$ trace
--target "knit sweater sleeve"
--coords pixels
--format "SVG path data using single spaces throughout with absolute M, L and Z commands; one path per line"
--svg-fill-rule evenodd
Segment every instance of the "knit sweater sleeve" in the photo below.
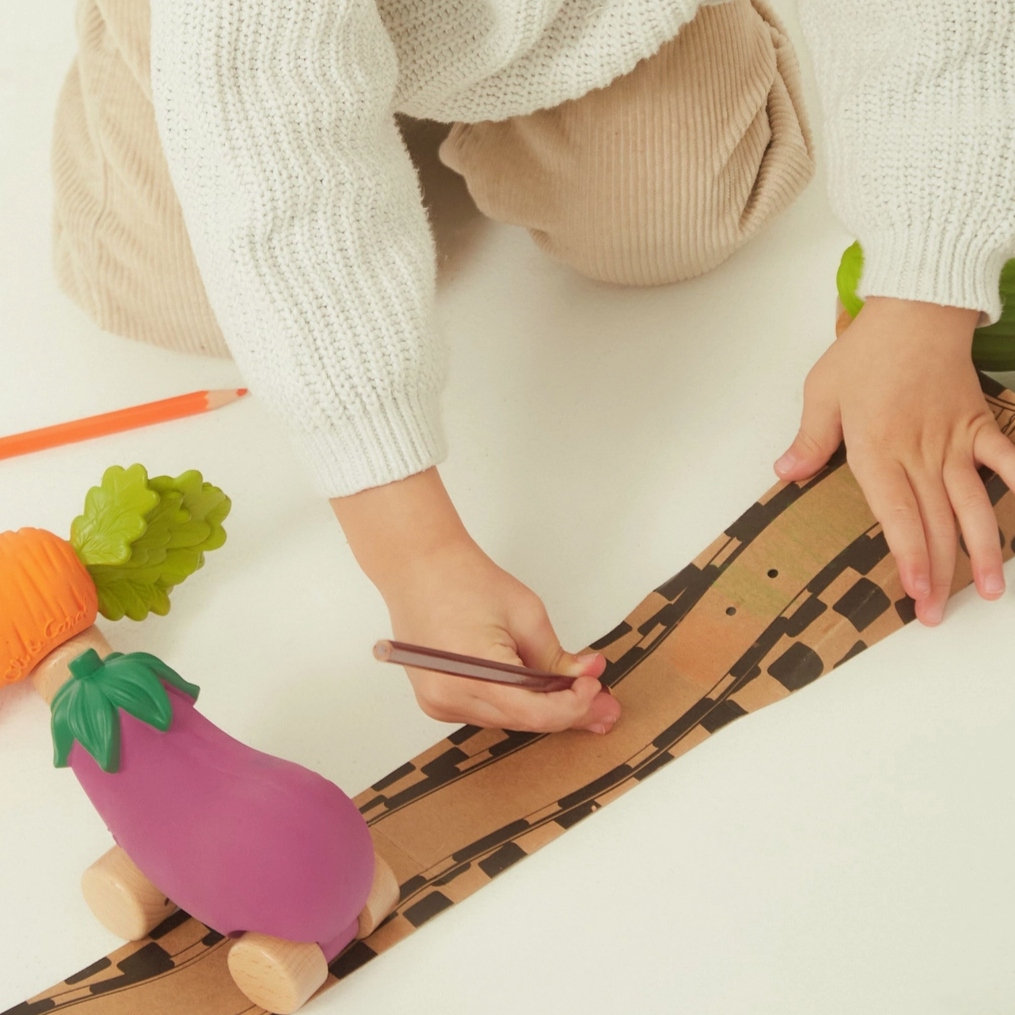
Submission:
M 825 116 L 832 205 L 864 248 L 865 264 L 859 292 L 978 309 L 984 324 L 1000 315 L 999 276 L 1004 262 L 1015 255 L 1015 23 L 1011 0 L 859 0 L 800 0 L 801 18 L 814 61 Z
M 409 476 L 439 462 L 445 454 L 439 409 L 445 359 L 433 326 L 435 255 L 416 175 L 390 111 L 398 76 L 396 54 L 372 0 L 291 0 L 285 4 L 253 0 L 152 0 L 152 94 L 163 145 L 202 276 L 226 340 L 251 388 L 264 399 L 293 437 L 296 448 L 326 496 L 340 496 Z

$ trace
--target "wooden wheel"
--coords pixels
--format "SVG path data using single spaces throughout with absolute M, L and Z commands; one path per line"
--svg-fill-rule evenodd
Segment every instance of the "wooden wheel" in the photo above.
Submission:
M 400 896 L 400 886 L 391 868 L 384 859 L 375 853 L 375 865 L 374 876 L 369 896 L 358 920 L 357 938 L 361 939 L 370 935 L 396 907 Z
M 87 904 L 100 923 L 113 933 L 128 940 L 140 940 L 178 908 L 148 880 L 121 847 L 114 846 L 84 872 L 81 882 L 83 895 Z
M 229 971 L 238 988 L 255 1004 L 278 1015 L 290 1015 L 298 1010 L 326 980 L 328 975 L 327 962 L 319 944 L 292 942 L 259 933 L 247 933 L 232 946 L 228 956 Z

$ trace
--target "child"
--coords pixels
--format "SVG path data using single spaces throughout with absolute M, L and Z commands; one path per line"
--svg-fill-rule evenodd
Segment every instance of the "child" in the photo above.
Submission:
M 176 348 L 234 354 L 250 383 L 277 413 L 338 516 L 357 559 L 385 597 L 396 638 L 582 676 L 571 690 L 545 695 L 411 671 L 420 706 L 437 719 L 532 730 L 611 729 L 620 707 L 598 684 L 604 660 L 565 653 L 538 598 L 489 559 L 468 535 L 434 468 L 445 456 L 438 401 L 445 367 L 433 327 L 434 251 L 414 172 L 392 116 L 396 112 L 453 124 L 440 152 L 488 216 L 527 227 L 541 248 L 591 277 L 637 286 L 670 282 L 707 272 L 793 200 L 812 174 L 811 145 L 792 48 L 764 0 L 442 0 L 247 0 L 152 0 L 150 79 L 147 10 L 136 0 L 79 0 L 81 50 L 61 98 L 55 145 L 57 269 L 62 285 L 109 329 Z M 784 479 L 802 479 L 820 468 L 842 439 L 924 624 L 940 622 L 953 572 L 958 518 L 981 596 L 994 599 L 1005 590 L 996 524 L 977 466 L 987 466 L 1015 486 L 1015 449 L 999 432 L 979 390 L 969 351 L 975 326 L 998 319 L 1000 268 L 1015 252 L 1015 13 L 1007 0 L 799 0 L 826 113 L 832 200 L 864 248 L 863 311 L 807 376 L 801 432 L 775 468 Z

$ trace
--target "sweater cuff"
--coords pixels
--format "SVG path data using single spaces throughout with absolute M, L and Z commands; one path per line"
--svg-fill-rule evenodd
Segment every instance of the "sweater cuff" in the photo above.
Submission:
M 984 248 L 982 239 L 973 234 L 957 235 L 932 229 L 915 232 L 902 231 L 867 234 L 860 237 L 864 255 L 864 266 L 857 292 L 861 297 L 880 296 L 979 310 L 982 314 L 978 326 L 995 323 L 1001 315 L 1000 276 L 1008 257 L 1003 250 Z
M 406 391 L 367 407 L 364 413 L 355 419 L 342 419 L 333 426 L 293 433 L 296 449 L 319 489 L 328 498 L 349 496 L 365 489 L 390 483 L 423 471 L 443 461 L 448 453 L 441 419 L 439 394 L 416 391 Z

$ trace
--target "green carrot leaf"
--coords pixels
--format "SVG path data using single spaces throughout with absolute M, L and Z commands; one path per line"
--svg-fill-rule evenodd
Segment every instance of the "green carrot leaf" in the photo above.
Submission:
M 97 588 L 100 612 L 108 619 L 118 620 L 124 617 L 140 621 L 152 613 L 164 615 L 170 611 L 170 591 L 204 565 L 204 554 L 222 546 L 226 539 L 223 523 L 231 508 L 231 501 L 220 489 L 204 481 L 201 473 L 193 470 L 175 478 L 164 476 L 149 479 L 141 466 L 133 466 L 144 478 L 150 497 L 142 531 L 137 531 L 125 552 L 85 562 Z
M 86 496 L 84 513 L 73 521 L 71 531 L 71 543 L 85 566 L 123 564 L 130 559 L 132 546 L 145 532 L 148 526 L 148 516 L 160 501 L 159 494 L 149 487 L 147 473 L 143 466 L 135 465 L 127 469 L 117 466 L 107 469 L 99 486 L 91 489 Z
M 204 481 L 200 472 L 191 470 L 174 479 L 166 476 L 152 478 L 150 486 L 164 496 L 171 491 L 178 492 L 182 498 L 182 505 L 190 514 L 189 523 L 174 530 L 169 549 L 191 548 L 203 553 L 220 548 L 227 538 L 222 523 L 232 507 L 229 498 L 217 487 Z
M 97 590 L 99 611 L 109 620 L 116 621 L 126 617 L 135 621 L 142 621 L 151 613 L 161 616 L 168 615 L 171 606 L 168 589 L 160 584 L 161 569 L 157 566 L 149 570 L 133 573 L 125 568 L 96 569 L 91 571 Z
M 176 527 L 172 532 L 161 581 L 167 590 L 179 584 L 204 565 L 204 553 L 220 548 L 226 542 L 226 533 L 222 523 L 231 511 L 231 501 L 220 489 L 204 481 L 200 472 L 192 470 L 174 479 L 167 477 L 156 477 L 150 483 L 163 497 L 178 493 L 182 498 L 182 508 L 190 514 L 188 522 Z
M 158 564 L 165 560 L 174 529 L 187 524 L 191 517 L 182 505 L 182 495 L 172 491 L 164 493 L 154 489 L 149 479 L 149 487 L 158 499 L 146 518 L 146 530 L 132 545 L 129 559 L 119 566 L 134 568 L 143 568 Z

